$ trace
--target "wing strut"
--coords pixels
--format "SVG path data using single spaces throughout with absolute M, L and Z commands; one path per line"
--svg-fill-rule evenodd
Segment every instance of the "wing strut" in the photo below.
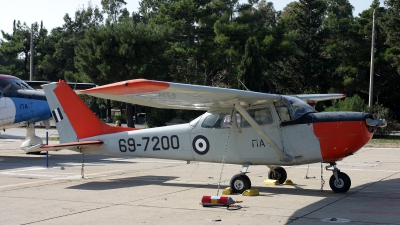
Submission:
M 236 101 L 234 105 L 237 111 L 239 111 L 241 114 L 250 124 L 259 134 L 272 148 L 280 157 L 280 160 L 283 162 L 291 162 L 293 159 L 293 157 L 287 154 L 280 149 L 278 147 L 271 138 L 269 138 L 257 123 L 247 112 L 240 104 L 236 99 Z

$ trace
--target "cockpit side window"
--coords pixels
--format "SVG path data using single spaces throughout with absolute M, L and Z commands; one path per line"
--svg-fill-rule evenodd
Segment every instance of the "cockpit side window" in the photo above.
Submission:
M 275 105 L 277 112 L 282 122 L 298 119 L 299 118 L 305 114 L 312 112 L 316 112 L 315 109 L 300 99 L 294 97 L 286 96 L 281 100 L 283 101 L 276 102 Z
M 201 127 L 206 128 L 229 128 L 231 125 L 231 118 L 230 114 L 226 113 L 216 113 L 218 114 L 213 114 L 206 117 L 201 125 Z
M 33 88 L 23 81 L 19 79 L 1 79 L 0 82 L 0 90 L 4 89 L 7 85 L 12 84 L 11 89 L 10 87 L 9 91 L 14 91 L 22 89 L 25 90 L 34 90 Z
M 35 90 L 33 88 L 26 83 L 22 81 L 21 84 L 24 88 L 24 89 L 29 90 Z
M 291 119 L 289 108 L 284 104 L 282 103 L 284 102 L 276 102 L 275 105 L 278 115 L 281 120 L 281 122 L 290 121 Z

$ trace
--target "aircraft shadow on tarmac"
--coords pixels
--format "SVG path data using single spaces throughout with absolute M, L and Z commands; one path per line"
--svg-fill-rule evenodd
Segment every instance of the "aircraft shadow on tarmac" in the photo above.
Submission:
M 21 140 L 25 139 L 25 136 L 16 135 L 6 134 L 0 134 L 0 139 L 14 139 Z
M 363 184 L 359 186 L 353 187 L 346 193 L 334 193 L 329 190 L 325 190 L 316 194 L 315 190 L 312 190 L 313 196 L 319 195 L 324 197 L 323 199 L 298 210 L 289 217 L 285 224 L 321 224 L 321 222 L 336 223 L 345 223 L 349 222 L 359 224 L 399 224 L 398 217 L 400 214 L 400 179 L 385 179 L 379 181 Z M 276 194 L 280 193 L 285 194 L 292 194 L 298 190 L 291 190 L 289 193 L 282 189 L 274 189 Z
M 46 153 L 42 153 L 39 155 L 27 155 L 23 153 L 18 156 L 0 156 L 0 164 L 1 162 L 0 171 L 4 170 L 24 168 L 29 167 L 46 167 Z M 82 162 L 82 158 L 81 154 L 74 154 L 67 157 L 64 155 L 55 155 L 49 154 L 49 168 L 56 167 L 66 168 L 71 167 L 75 167 Z M 110 164 L 134 164 L 137 162 L 118 160 L 117 162 L 114 157 L 112 160 L 109 156 L 103 155 L 97 155 L 85 154 L 85 164 L 90 164 L 90 166 L 100 166 L 105 163 Z M 127 157 L 127 159 L 132 159 L 132 157 Z M 120 157 L 121 159 L 125 159 L 124 157 Z M 71 163 L 73 165 L 67 165 Z
M 209 180 L 208 183 L 193 181 L 188 182 L 184 180 L 176 180 L 181 177 L 169 176 L 137 176 L 133 177 L 116 179 L 112 178 L 108 180 L 104 181 L 92 181 L 81 184 L 74 186 L 69 187 L 69 189 L 94 190 L 99 190 L 116 189 L 133 187 L 151 185 L 155 185 L 175 187 L 194 188 L 198 188 L 217 189 L 218 187 L 217 180 Z M 256 188 L 260 191 L 260 196 L 277 195 L 286 194 L 293 195 L 310 196 L 314 196 L 318 190 L 312 189 L 303 189 L 302 186 L 307 186 L 297 184 L 293 185 L 295 189 L 290 189 L 282 187 L 276 186 L 273 187 L 253 185 L 252 188 Z M 221 190 L 229 186 L 229 180 L 226 180 L 221 183 Z M 252 179 L 256 182 L 262 184 L 262 178 L 258 179 Z M 331 193 L 330 189 L 329 191 L 324 191 Z
M 252 185 L 260 191 L 260 197 L 268 197 L 267 201 L 269 202 L 275 197 L 287 198 L 288 203 L 291 196 L 319 196 L 324 199 L 306 206 L 298 210 L 289 217 L 284 224 L 320 224 L 322 220 L 350 221 L 362 224 L 366 223 L 379 224 L 392 224 L 398 222 L 396 218 L 400 215 L 400 179 L 391 179 L 382 181 L 366 183 L 359 186 L 353 187 L 346 193 L 335 193 L 328 189 L 330 184 L 325 183 L 325 189 L 322 193 L 317 189 L 304 189 L 300 187 L 303 185 L 295 185 L 295 188 L 288 188 L 279 186 L 269 187 Z M 216 181 L 210 184 L 192 182 L 178 181 L 179 177 L 171 176 L 139 176 L 119 179 L 110 179 L 106 181 L 94 181 L 69 187 L 67 189 L 96 190 L 116 189 L 125 188 L 132 188 L 140 186 L 155 185 L 174 187 L 195 188 L 203 188 L 215 191 L 218 187 Z M 228 186 L 225 183 L 220 185 L 222 189 Z M 274 207 L 269 204 L 268 207 Z M 327 221 L 331 223 L 336 221 Z

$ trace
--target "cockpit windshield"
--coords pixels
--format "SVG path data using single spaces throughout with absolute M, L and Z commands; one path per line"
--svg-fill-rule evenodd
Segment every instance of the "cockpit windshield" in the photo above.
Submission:
M 283 96 L 283 97 L 282 101 L 276 102 L 275 105 L 279 116 L 282 122 L 287 121 L 294 120 L 299 118 L 303 115 L 312 112 L 316 112 L 316 110 L 308 104 L 301 100 L 297 98 L 288 96 Z

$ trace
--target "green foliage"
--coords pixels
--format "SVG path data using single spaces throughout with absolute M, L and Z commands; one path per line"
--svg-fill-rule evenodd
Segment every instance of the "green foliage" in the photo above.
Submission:
M 117 22 L 120 17 L 126 17 L 128 13 L 125 7 L 124 9 L 123 6 L 127 4 L 124 0 L 101 0 L 101 4 L 103 9 L 103 12 L 107 14 L 108 16 L 108 23 L 113 23 Z
M 113 117 L 113 123 L 117 123 L 115 122 L 119 120 L 121 123 L 127 123 L 127 119 L 125 115 L 123 114 L 121 115 L 117 115 Z
M 109 26 L 93 27 L 86 31 L 84 39 L 80 40 L 78 45 L 75 49 L 76 56 L 75 59 L 75 65 L 79 71 L 79 76 L 83 77 L 87 80 L 99 84 L 105 84 L 128 79 L 139 78 L 153 74 L 159 67 L 151 65 L 158 56 L 157 52 L 162 51 L 164 38 L 170 31 L 167 27 L 151 24 L 147 24 L 143 23 L 135 24 L 130 20 L 126 20 Z
M 387 123 L 387 126 L 382 128 L 377 128 L 375 131 L 375 135 L 380 136 L 387 136 L 391 134 L 396 128 L 396 122 L 393 117 L 393 114 L 389 108 L 386 108 L 381 105 L 374 105 L 371 111 L 372 114 L 374 118 L 382 118 L 386 119 Z
M 6 33 L 2 30 L 1 32 L 4 39 L 0 39 L 0 57 L 4 59 L 0 69 L 6 73 L 18 76 L 24 79 L 28 79 L 29 75 L 30 67 L 29 68 L 30 60 L 30 55 L 33 54 L 34 56 L 34 66 L 33 71 L 35 76 L 40 71 L 40 67 L 37 66 L 38 63 L 44 56 L 46 54 L 43 48 L 44 47 L 43 43 L 46 38 L 47 34 L 47 30 L 42 25 L 39 27 L 38 23 L 33 23 L 31 27 L 26 24 L 19 21 L 15 22 L 14 20 L 13 33 L 11 34 Z M 34 52 L 30 52 L 31 42 L 31 34 L 33 31 L 33 48 Z
M 254 91 L 261 92 L 262 78 L 263 80 L 262 72 L 265 66 L 261 60 L 262 58 L 259 52 L 259 45 L 257 39 L 254 37 L 250 37 L 247 41 L 245 47 L 245 53 L 242 58 L 241 64 L 239 65 L 238 74 L 238 79 L 244 83 L 249 90 Z M 245 90 L 245 87 L 240 88 Z
M 332 106 L 326 108 L 324 111 L 349 111 L 364 112 L 368 112 L 368 105 L 366 105 L 364 101 L 359 95 L 356 95 L 352 97 L 348 97 L 343 100 L 333 100 L 332 102 Z

